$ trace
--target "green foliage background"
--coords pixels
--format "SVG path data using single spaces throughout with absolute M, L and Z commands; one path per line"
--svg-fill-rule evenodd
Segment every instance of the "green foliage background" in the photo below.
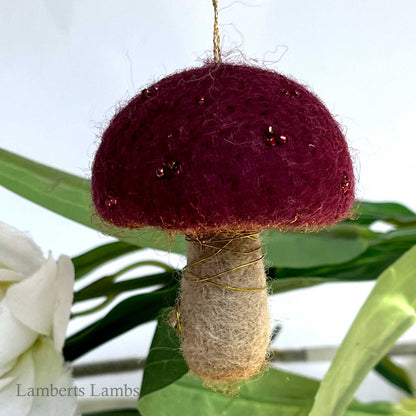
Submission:
M 274 369 L 269 370 L 260 379 L 243 384 L 238 397 L 228 397 L 204 387 L 202 382 L 188 372 L 187 367 L 179 351 L 179 341 L 174 330 L 167 323 L 167 315 L 175 303 L 180 273 L 161 262 L 147 261 L 132 264 L 109 276 L 105 276 L 75 292 L 74 303 L 102 297 L 102 304 L 82 313 L 87 314 L 100 310 L 123 292 L 157 285 L 157 289 L 129 297 L 115 305 L 105 316 L 67 339 L 64 349 L 65 358 L 71 361 L 125 332 L 146 322 L 158 319 L 158 324 L 146 364 L 138 408 L 96 413 L 94 415 L 139 415 L 147 416 L 178 415 L 246 415 L 313 416 L 416 415 L 415 393 L 406 370 L 395 365 L 387 356 L 390 349 L 403 332 L 416 322 L 416 214 L 404 206 L 396 203 L 356 202 L 354 220 L 345 221 L 329 229 L 310 234 L 298 233 L 283 233 L 272 230 L 263 233 L 267 270 L 272 294 L 333 282 L 350 282 L 376 280 L 376 284 L 357 316 L 341 345 L 327 374 L 321 382 Z M 160 231 L 149 228 L 138 230 L 115 230 L 102 223 L 92 212 L 89 181 L 40 164 L 0 149 L 0 185 L 39 205 L 74 221 L 116 237 L 119 241 L 98 247 L 73 259 L 76 270 L 76 279 L 83 279 L 100 266 L 125 254 L 151 248 L 185 254 L 185 243 L 182 235 L 173 238 Z M 386 403 L 361 404 L 353 400 L 353 395 L 366 374 L 373 368 L 409 395 L 409 399 L 400 404 Z M 116 282 L 117 278 L 127 272 L 148 265 L 157 265 L 162 271 L 158 273 Z M 373 232 L 371 226 L 377 220 L 391 225 L 391 232 Z

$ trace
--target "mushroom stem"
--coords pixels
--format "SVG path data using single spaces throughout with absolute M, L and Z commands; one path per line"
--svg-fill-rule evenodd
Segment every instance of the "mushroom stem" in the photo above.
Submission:
M 257 373 L 265 363 L 270 341 L 271 332 L 268 305 L 266 278 L 262 261 L 263 257 L 258 233 L 231 233 L 227 232 L 188 237 L 188 263 L 184 271 L 181 286 L 180 319 L 182 334 L 182 351 L 189 368 L 200 377 L 213 382 L 233 382 L 247 379 Z

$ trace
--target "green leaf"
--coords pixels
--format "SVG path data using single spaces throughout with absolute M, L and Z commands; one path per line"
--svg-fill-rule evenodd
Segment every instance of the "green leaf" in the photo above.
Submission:
M 83 413 L 83 415 L 81 416 L 141 416 L 137 409 L 120 409 L 119 410 L 99 411 L 100 412 L 87 413 Z
M 230 397 L 203 387 L 203 382 L 195 377 L 188 374 L 166 387 L 140 398 L 138 407 L 143 416 L 181 416 L 189 414 L 191 408 L 193 416 L 211 416 L 215 415 L 230 416 L 307 416 L 311 407 L 320 382 L 275 369 L 271 369 L 258 380 L 248 382 L 242 386 L 238 397 Z M 385 403 L 362 404 L 354 402 L 344 416 L 377 416 L 392 415 L 392 405 Z
M 400 226 L 407 225 L 416 225 L 416 214 L 406 207 L 398 203 L 384 202 L 363 202 L 357 201 L 354 205 L 353 209 L 356 218 L 354 222 L 361 224 L 370 224 L 376 221 L 382 221 Z
M 403 399 L 400 404 L 395 406 L 394 416 L 416 416 L 416 399 Z
M 140 277 L 132 278 L 116 282 L 117 274 L 108 275 L 82 288 L 74 293 L 74 303 L 101 297 L 114 298 L 118 295 L 125 292 L 151 286 L 170 283 L 176 279 L 176 271 L 167 271 L 169 272 L 158 273 Z M 146 263 L 153 263 L 151 262 L 143 262 Z
M 183 236 L 172 238 L 165 232 L 148 227 L 137 230 L 132 230 L 114 227 L 103 223 L 93 211 L 91 198 L 90 181 L 38 163 L 0 148 L 0 184 L 11 191 L 53 212 L 86 226 L 97 230 L 142 248 L 147 247 L 181 253 L 185 253 L 185 244 Z
M 380 275 L 373 290 L 362 307 L 342 343 L 318 391 L 310 416 L 330 416 L 342 415 L 352 398 L 355 391 L 367 374 L 389 350 L 397 339 L 416 321 L 416 245 Z
M 173 309 L 164 309 L 159 316 L 158 323 L 146 362 L 140 396 L 141 397 L 163 388 L 174 382 L 187 373 L 188 369 L 180 351 L 180 342 L 176 330 L 169 325 L 168 321 L 170 313 Z
M 413 387 L 412 382 L 406 371 L 402 368 L 396 364 L 391 361 L 386 355 L 374 368 L 376 372 L 377 372 L 387 380 L 407 393 L 413 395 Z
M 125 299 L 118 304 L 101 319 L 95 323 L 90 325 L 67 339 L 63 351 L 66 360 L 72 361 L 93 349 L 139 325 L 154 319 L 158 316 L 159 310 L 168 306 L 173 306 L 175 302 L 178 285 L 173 286 L 148 293 L 141 294 Z
M 89 181 L 43 165 L 4 150 L 0 148 L 0 184 L 6 188 L 31 201 L 48 208 L 50 210 L 82 224 L 87 225 L 91 222 L 90 197 L 90 186 Z
M 346 262 L 356 257 L 366 250 L 368 244 L 367 240 L 362 237 L 360 229 L 352 225 L 344 225 L 341 227 L 334 227 L 328 230 L 312 233 L 280 232 L 275 230 L 263 231 L 262 238 L 265 243 L 266 258 L 265 262 L 268 267 L 307 268 L 323 265 L 337 264 Z
M 368 248 L 362 254 L 347 262 L 333 265 L 326 265 L 304 269 L 305 268 L 269 268 L 268 275 L 270 279 L 270 285 L 272 293 L 280 293 L 285 291 L 308 287 L 328 282 L 345 281 L 358 281 L 373 280 L 388 267 L 416 243 L 416 227 L 410 227 L 410 228 L 392 231 L 387 233 L 373 233 L 373 237 Z
M 292 277 L 284 276 L 277 278 L 277 273 L 273 270 L 269 270 L 268 274 L 273 276 L 269 282 L 269 286 L 271 294 L 276 294 L 283 293 L 289 291 L 301 289 L 316 286 L 321 284 L 339 282 L 343 280 L 339 279 L 324 278 L 308 277 Z
M 114 281 L 117 277 L 118 273 L 104 277 L 94 282 L 78 291 L 74 292 L 73 304 L 82 301 L 99 298 L 104 298 L 98 305 L 76 313 L 71 314 L 71 319 L 96 312 L 107 306 L 111 302 L 119 295 L 126 292 L 156 285 L 168 284 L 174 281 L 177 277 L 175 271 L 168 271 L 170 272 L 159 273 L 136 278 L 132 278 L 118 282 Z M 142 264 L 157 263 L 152 261 L 142 262 Z
M 80 279 L 95 269 L 107 262 L 124 255 L 140 249 L 138 246 L 123 242 L 113 242 L 97 247 L 72 259 L 75 269 L 75 280 Z

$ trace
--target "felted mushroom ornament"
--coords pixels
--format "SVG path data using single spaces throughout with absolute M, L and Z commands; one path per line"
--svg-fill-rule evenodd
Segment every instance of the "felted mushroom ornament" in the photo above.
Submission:
M 329 226 L 345 217 L 354 199 L 354 174 L 347 144 L 338 124 L 320 100 L 304 86 L 276 72 L 252 66 L 220 63 L 208 63 L 202 66 L 173 74 L 148 87 L 135 97 L 113 118 L 104 134 L 93 165 L 92 190 L 96 212 L 106 221 L 118 227 L 140 228 L 146 226 L 185 234 L 188 244 L 188 258 L 181 283 L 179 328 L 181 333 L 183 355 L 190 369 L 203 378 L 215 382 L 232 382 L 246 379 L 256 374 L 265 363 L 271 335 L 265 274 L 259 232 L 269 228 L 291 230 Z

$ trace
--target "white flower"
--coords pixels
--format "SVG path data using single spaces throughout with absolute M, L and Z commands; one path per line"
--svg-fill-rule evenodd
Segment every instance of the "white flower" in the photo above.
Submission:
M 39 247 L 24 234 L 0 221 L 0 407 L 2 415 L 13 416 L 73 416 L 76 412 L 76 397 L 70 389 L 72 381 L 68 366 L 65 366 L 62 354 L 73 296 L 74 268 L 69 256 L 61 256 L 57 262 L 50 255 L 46 260 Z M 62 394 L 54 395 L 59 387 Z

